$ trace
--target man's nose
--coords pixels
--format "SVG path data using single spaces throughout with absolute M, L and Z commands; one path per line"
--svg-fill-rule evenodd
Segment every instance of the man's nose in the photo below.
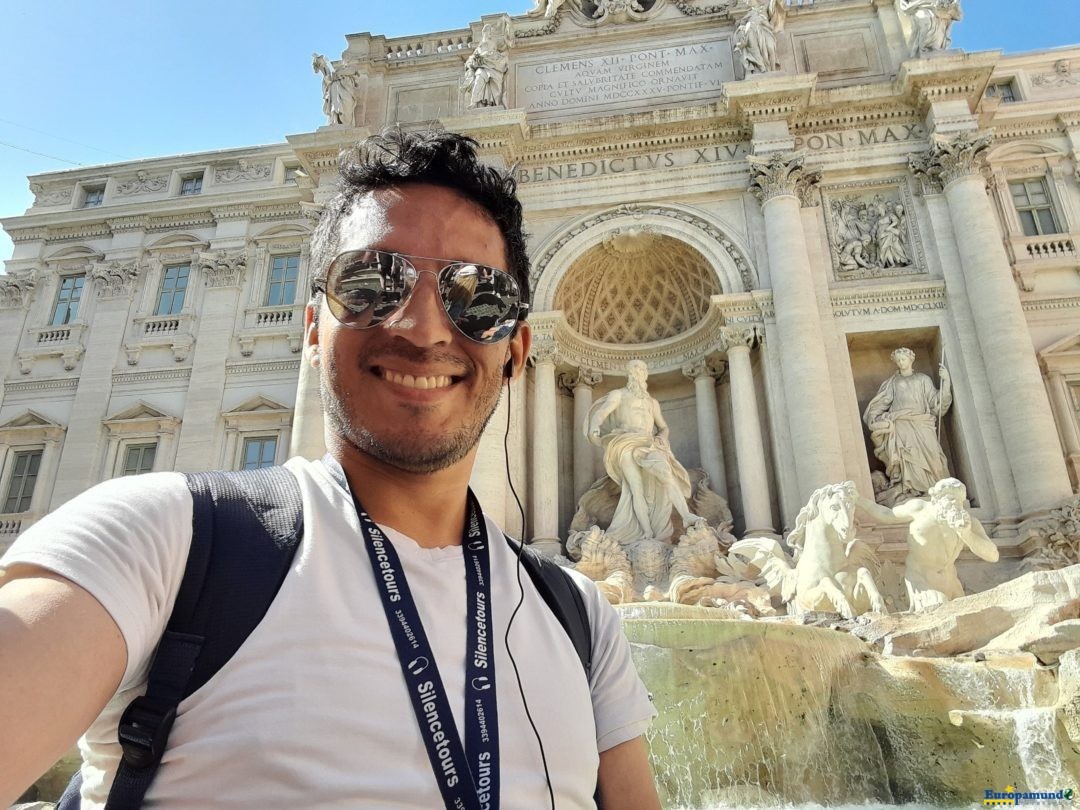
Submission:
M 454 335 L 454 329 L 444 308 L 439 294 L 437 276 L 434 272 L 426 271 L 420 273 L 415 285 L 404 307 L 385 323 L 385 328 L 392 330 L 394 335 L 403 337 L 418 346 L 432 346 L 451 343 Z

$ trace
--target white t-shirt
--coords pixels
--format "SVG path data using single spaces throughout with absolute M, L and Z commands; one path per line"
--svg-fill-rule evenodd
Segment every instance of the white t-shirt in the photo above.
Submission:
M 349 493 L 336 484 L 321 463 L 296 458 L 287 464 L 300 483 L 304 506 L 304 540 L 267 615 L 232 659 L 202 688 L 181 703 L 162 764 L 147 795 L 146 806 L 204 810 L 209 807 L 441 807 L 442 801 L 408 696 Z M 171 612 L 190 546 L 192 503 L 181 474 L 159 473 L 111 480 L 97 486 L 42 519 L 17 540 L 0 564 L 33 563 L 65 576 L 90 592 L 116 621 L 128 647 L 128 665 L 119 690 L 82 739 L 84 808 L 102 808 L 120 756 L 116 725 L 125 706 L 144 689 L 150 659 Z M 557 808 L 592 807 L 599 752 L 643 734 L 655 713 L 634 668 L 616 615 L 589 579 L 573 574 L 583 593 L 593 632 L 593 673 L 588 683 L 570 640 L 522 570 L 524 601 L 509 636 L 528 706 L 544 746 Z M 503 639 L 519 591 L 515 556 L 491 521 L 492 622 L 497 680 L 502 807 L 533 809 L 549 805 L 544 770 Z M 399 555 L 442 676 L 460 734 L 463 727 L 467 611 L 462 548 L 424 549 L 398 531 L 385 530 Z

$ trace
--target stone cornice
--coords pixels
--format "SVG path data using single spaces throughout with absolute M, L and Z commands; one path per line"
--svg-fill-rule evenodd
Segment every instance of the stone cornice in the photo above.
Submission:
M 305 214 L 300 204 L 296 202 L 290 202 L 264 206 L 252 207 L 250 217 L 252 221 L 262 221 L 305 218 Z
M 255 363 L 234 363 L 226 365 L 226 375 L 289 373 L 298 372 L 300 367 L 300 359 L 290 359 L 277 361 L 267 361 Z
M 152 232 L 158 231 L 187 229 L 213 226 L 215 222 L 213 215 L 208 211 L 192 211 L 187 213 L 158 216 L 152 216 L 147 219 L 146 230 Z
M 218 207 L 212 207 L 210 211 L 215 220 L 219 222 L 223 221 L 247 218 L 250 214 L 251 206 L 246 204 L 231 205 Z
M 809 110 L 813 90 L 817 80 L 817 74 L 765 74 L 726 84 L 723 90 L 720 104 L 729 116 L 748 126 L 756 122 L 781 120 L 790 121 Z
M 39 226 L 38 227 L 16 228 L 5 228 L 6 232 L 14 243 L 37 241 L 46 239 L 48 232 L 47 228 Z
M 878 316 L 892 314 L 909 314 L 913 312 L 942 310 L 946 308 L 945 283 L 939 279 L 907 283 L 865 286 L 849 289 L 834 289 L 830 291 L 830 300 L 834 318 Z
M 107 225 L 113 233 L 127 232 L 146 229 L 149 217 L 145 215 L 133 215 L 129 216 L 110 218 L 106 220 Z
M 50 379 L 23 381 L 14 381 L 5 383 L 4 388 L 5 393 L 13 393 L 31 391 L 48 391 L 69 390 L 73 392 L 77 389 L 79 378 L 66 378 L 64 379 Z
M 65 226 L 48 227 L 46 230 L 45 241 L 52 242 L 93 239 L 105 236 L 111 236 L 111 230 L 106 222 L 96 222 Z
M 1001 55 L 999 51 L 972 53 L 943 53 L 930 58 L 906 60 L 901 66 L 894 84 L 895 95 L 906 100 L 924 114 L 935 101 L 962 99 L 967 101 L 971 111 L 975 110 L 982 100 L 984 90 Z
M 623 345 L 603 344 L 584 337 L 572 329 L 566 322 L 561 311 L 541 313 L 530 319 L 533 331 L 533 355 L 535 360 L 585 368 L 604 374 L 624 376 L 627 362 L 632 359 L 644 360 L 652 372 L 680 371 L 686 366 L 709 356 L 720 348 L 719 335 L 725 321 L 719 301 L 724 297 L 718 296 L 712 298 L 710 307 L 704 318 L 687 331 L 673 338 L 646 343 Z
M 1025 313 L 1033 313 L 1066 310 L 1080 309 L 1080 296 L 1054 296 L 1052 297 L 1029 297 L 1021 299 L 1021 304 Z
M 117 372 L 112 375 L 112 385 L 136 385 L 141 383 L 156 382 L 167 380 L 180 380 L 190 378 L 191 372 L 190 366 L 176 369 L 166 369 L 137 372 Z

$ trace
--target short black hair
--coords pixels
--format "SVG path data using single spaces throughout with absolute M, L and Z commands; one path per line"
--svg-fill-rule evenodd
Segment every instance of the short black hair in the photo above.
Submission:
M 435 129 L 409 132 L 396 126 L 369 137 L 342 153 L 340 160 L 340 180 L 337 194 L 327 202 L 311 241 L 311 278 L 316 281 L 323 279 L 338 252 L 341 222 L 351 211 L 359 198 L 374 190 L 420 183 L 442 186 L 455 191 L 481 208 L 498 227 L 503 237 L 509 266 L 505 268 L 520 286 L 523 301 L 529 301 L 529 262 L 526 250 L 522 206 L 516 195 L 516 183 L 511 175 L 479 162 L 476 153 L 477 141 L 467 136 Z

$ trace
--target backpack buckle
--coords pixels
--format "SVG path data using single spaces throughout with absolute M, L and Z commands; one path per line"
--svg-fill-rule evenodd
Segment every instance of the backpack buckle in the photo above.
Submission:
M 176 706 L 163 704 L 144 695 L 134 699 L 125 710 L 121 718 L 118 729 L 119 740 L 123 751 L 123 759 L 130 766 L 136 768 L 144 768 L 156 765 L 162 757 L 170 731 L 176 717 Z

